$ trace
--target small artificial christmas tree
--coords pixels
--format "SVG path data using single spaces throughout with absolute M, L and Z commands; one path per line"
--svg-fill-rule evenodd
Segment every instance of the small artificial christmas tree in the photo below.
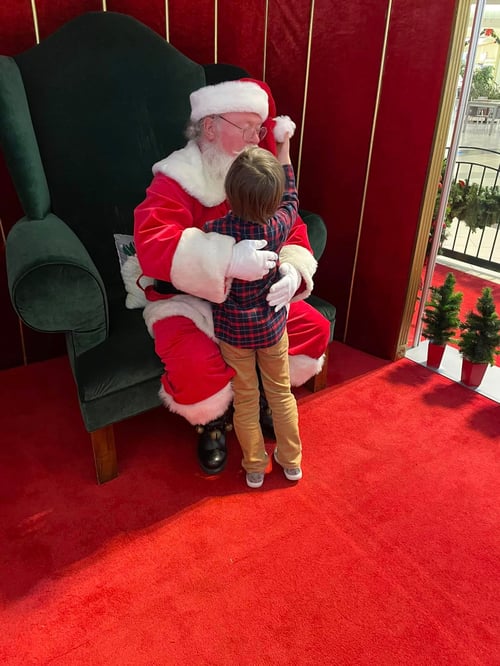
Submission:
M 426 302 L 424 311 L 422 336 L 435 345 L 444 345 L 451 340 L 459 324 L 459 312 L 463 296 L 462 292 L 454 292 L 454 289 L 456 281 L 453 273 L 449 272 L 444 282 L 440 287 L 430 286 L 431 293 L 430 300 Z
M 459 348 L 463 358 L 473 363 L 494 364 L 495 356 L 500 353 L 499 349 L 500 343 L 500 320 L 496 312 L 491 288 L 484 287 L 476 305 L 478 313 L 471 311 L 467 314 L 465 321 L 460 324 L 461 336 L 458 342 Z

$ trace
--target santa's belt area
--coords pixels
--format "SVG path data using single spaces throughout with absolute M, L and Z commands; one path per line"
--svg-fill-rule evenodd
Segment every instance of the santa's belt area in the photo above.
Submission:
M 170 294 L 181 294 L 186 293 L 176 289 L 170 282 L 154 279 L 154 290 L 161 294 L 167 295 Z

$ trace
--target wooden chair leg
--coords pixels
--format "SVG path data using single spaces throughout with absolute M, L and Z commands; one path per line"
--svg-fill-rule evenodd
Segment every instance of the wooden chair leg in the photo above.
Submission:
M 328 366 L 329 348 L 328 346 L 325 353 L 325 357 L 322 369 L 318 374 L 314 376 L 306 383 L 306 387 L 312 392 L 316 392 L 326 388 L 327 384 Z
M 109 425 L 90 433 L 94 457 L 98 485 L 107 482 L 118 476 L 118 472 L 114 433 L 113 425 Z

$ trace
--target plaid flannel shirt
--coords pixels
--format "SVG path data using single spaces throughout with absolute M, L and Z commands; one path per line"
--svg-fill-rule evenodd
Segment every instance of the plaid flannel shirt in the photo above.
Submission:
M 288 308 L 282 308 L 277 312 L 268 305 L 266 298 L 270 288 L 281 277 L 277 266 L 261 279 L 253 281 L 233 279 L 229 295 L 224 303 L 212 305 L 216 338 L 237 347 L 255 349 L 273 346 L 282 337 L 286 324 Z M 292 165 L 284 165 L 286 182 L 281 204 L 275 215 L 269 219 L 266 225 L 245 221 L 233 215 L 231 211 L 224 217 L 205 223 L 204 231 L 230 235 L 238 242 L 245 239 L 257 240 L 264 239 L 268 242 L 265 249 L 274 251 L 278 253 L 286 239 L 296 219 L 298 208 L 298 198 Z

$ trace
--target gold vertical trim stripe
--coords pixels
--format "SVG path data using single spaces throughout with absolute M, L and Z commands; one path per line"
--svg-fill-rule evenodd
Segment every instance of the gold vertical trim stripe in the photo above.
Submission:
M 411 267 L 406 299 L 395 355 L 400 358 L 406 351 L 411 323 L 414 314 L 416 301 L 421 282 L 423 268 L 438 186 L 454 102 L 456 96 L 458 76 L 463 53 L 470 13 L 474 0 L 458 0 L 452 32 L 441 102 L 439 108 L 432 151 L 419 222 L 417 238 Z
M 170 42 L 169 25 L 169 5 L 168 0 L 165 0 L 165 37 L 167 42 Z
M 102 7 L 104 12 L 108 11 L 107 10 L 107 0 L 102 0 Z
M 373 116 L 369 147 L 362 198 L 358 230 L 356 242 L 355 252 L 351 277 L 346 314 L 346 320 L 343 337 L 343 342 L 346 342 L 348 332 L 353 291 L 357 265 L 363 222 L 371 165 L 376 128 L 381 94 L 389 30 L 392 11 L 392 0 L 388 0 L 386 22 L 384 32 L 383 44 L 380 63 L 376 97 Z
M 214 63 L 218 63 L 218 0 L 214 0 Z
M 266 80 L 267 58 L 267 44 L 268 28 L 269 8 L 269 4 L 268 0 L 265 1 L 264 33 L 263 58 L 263 63 L 262 80 L 264 81 Z
M 305 80 L 304 84 L 303 103 L 301 123 L 301 129 L 299 141 L 299 147 L 297 163 L 296 176 L 297 189 L 299 188 L 301 168 L 302 152 L 303 146 L 305 122 L 306 116 L 309 81 L 310 65 L 312 44 L 314 15 L 315 7 L 315 0 L 312 0 L 311 4 L 309 24 L 308 35 L 308 40 L 306 62 Z
M 40 41 L 39 30 L 37 14 L 36 4 L 36 0 L 31 0 L 31 4 L 32 14 L 33 21 L 35 34 L 36 44 L 39 44 Z

